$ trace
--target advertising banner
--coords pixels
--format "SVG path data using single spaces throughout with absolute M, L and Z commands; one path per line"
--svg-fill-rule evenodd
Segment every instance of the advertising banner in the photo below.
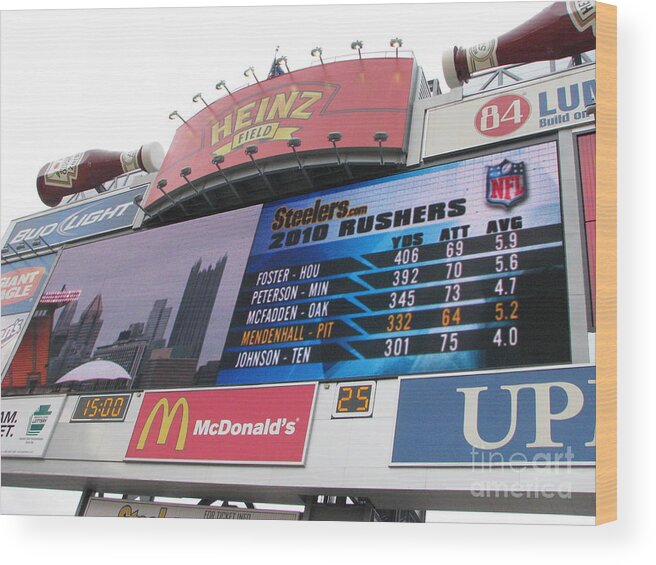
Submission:
M 276 202 L 264 205 L 222 357 L 217 385 L 384 376 L 570 362 L 570 340 L 557 151 L 556 143 L 544 143 Z
M 2 457 L 20 457 L 39 458 L 43 457 L 49 441 L 55 427 L 65 400 L 65 396 L 25 397 L 2 398 L 0 422 L 1 453 Z
M 182 167 L 191 167 L 195 179 L 217 172 L 211 158 L 218 155 L 224 157 L 223 169 L 250 162 L 244 147 L 254 143 L 259 145 L 258 160 L 289 153 L 288 140 L 292 137 L 302 138 L 301 151 L 333 150 L 327 139 L 328 132 L 340 131 L 343 136 L 339 149 L 351 147 L 378 147 L 372 136 L 383 127 L 388 134 L 385 148 L 403 148 L 415 61 L 409 58 L 390 58 L 341 61 L 297 70 L 236 91 L 214 102 L 191 118 L 177 130 L 153 186 L 161 179 L 167 179 L 166 191 L 172 191 L 185 183 L 179 173 Z M 165 197 L 159 190 L 151 189 L 146 198 L 146 207 Z
M 164 388 L 214 385 L 225 338 L 259 216 L 260 206 L 249 208 L 146 231 L 136 232 L 62 250 L 45 292 L 61 298 L 41 305 L 42 315 L 31 321 L 33 343 L 19 349 L 3 383 L 3 387 L 23 388 L 29 382 L 35 366 L 39 367 L 39 386 L 80 386 L 90 381 L 102 381 L 112 388 Z
M 92 497 L 89 501 L 84 515 L 92 517 L 160 518 L 213 519 L 238 520 L 296 520 L 300 519 L 300 513 L 290 511 L 246 509 L 212 506 L 157 502 L 132 501 Z
M 37 303 L 48 277 L 49 272 L 56 259 L 56 253 L 46 255 L 9 263 L 3 264 L 0 282 L 0 307 L 3 316 L 11 314 L 28 313 L 32 310 L 33 306 Z
M 3 377 L 6 369 L 11 359 L 11 355 L 18 340 L 27 326 L 27 320 L 30 314 L 20 314 L 4 316 L 0 317 L 0 357 L 2 361 L 1 369 Z
M 37 249 L 45 248 L 46 243 L 52 247 L 65 243 L 117 230 L 131 227 L 139 210 L 133 202 L 135 197 L 144 194 L 148 185 L 144 184 L 122 192 L 110 193 L 101 197 L 94 198 L 90 201 L 83 201 L 70 205 L 53 209 L 38 215 L 16 220 L 12 225 L 4 241 L 15 248 L 19 248 L 25 242 Z
M 490 93 L 485 96 L 474 96 L 470 99 L 431 109 L 426 112 L 424 145 L 422 159 L 464 149 L 516 138 L 565 127 L 569 127 L 593 122 L 594 118 L 586 114 L 586 106 L 594 103 L 596 90 L 595 69 L 589 67 L 561 73 L 550 80 L 542 80 Z
M 392 460 L 393 465 L 471 465 L 479 467 L 537 465 L 593 465 L 595 461 L 595 401 L 595 367 L 575 367 L 563 369 L 480 374 L 472 376 L 401 378 Z
M 303 464 L 316 392 L 316 383 L 308 384 L 256 387 L 154 392 L 146 392 L 139 413 L 125 459 L 209 463 Z

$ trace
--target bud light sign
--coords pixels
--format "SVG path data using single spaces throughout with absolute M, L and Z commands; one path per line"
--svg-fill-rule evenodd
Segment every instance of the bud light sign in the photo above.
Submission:
M 392 460 L 392 465 L 470 465 L 474 466 L 571 465 L 594 464 L 596 455 L 595 440 L 595 367 L 579 367 L 565 369 L 496 373 L 451 377 L 401 378 Z
M 11 227 L 6 242 L 17 251 L 29 250 L 28 245 L 37 250 L 47 250 L 47 246 L 55 247 L 67 242 L 131 227 L 139 210 L 134 203 L 135 196 L 143 196 L 148 185 L 144 184 L 126 191 L 111 193 L 109 195 L 62 208 L 51 210 L 39 215 L 17 220 Z

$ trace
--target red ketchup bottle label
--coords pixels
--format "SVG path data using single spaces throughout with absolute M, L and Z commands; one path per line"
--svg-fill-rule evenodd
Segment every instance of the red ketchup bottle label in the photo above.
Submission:
M 45 183 L 52 186 L 64 187 L 69 188 L 73 187 L 74 183 L 78 178 L 79 174 L 79 166 L 85 157 L 85 152 L 82 152 L 50 163 L 45 173 Z
M 92 189 L 125 173 L 142 170 L 149 173 L 156 172 L 161 165 L 164 155 L 162 147 L 159 143 L 153 142 L 144 145 L 138 149 L 124 152 L 108 151 L 94 149 L 85 151 L 48 163 L 42 167 L 37 178 L 37 190 L 42 201 L 49 206 L 57 206 L 65 196 L 75 194 Z

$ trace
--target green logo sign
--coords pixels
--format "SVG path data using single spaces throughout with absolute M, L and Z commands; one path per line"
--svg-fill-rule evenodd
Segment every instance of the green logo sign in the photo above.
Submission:
M 42 430 L 47 422 L 48 418 L 52 413 L 50 410 L 50 405 L 41 405 L 33 414 L 30 419 L 27 430 L 26 434 L 29 436 L 35 436 L 39 434 Z

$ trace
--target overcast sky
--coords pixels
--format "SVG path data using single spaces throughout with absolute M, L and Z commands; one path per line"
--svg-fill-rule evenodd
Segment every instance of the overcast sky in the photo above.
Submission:
M 321 45 L 326 60 L 334 56 L 353 54 L 349 46 L 355 38 L 364 41 L 364 52 L 388 50 L 391 37 L 402 37 L 406 49 L 413 50 L 428 79 L 442 78 L 441 53 L 455 44 L 467 46 L 509 30 L 550 4 L 538 2 L 495 5 L 419 4 L 332 6 L 262 6 L 174 9 L 5 11 L 0 21 L 0 163 L 3 234 L 11 219 L 47 209 L 39 200 L 34 183 L 40 167 L 47 162 L 88 149 L 131 150 L 149 141 L 160 141 L 166 150 L 180 121 L 169 121 L 168 114 L 175 109 L 185 118 L 201 109 L 191 101 L 194 94 L 201 92 L 209 103 L 226 92 L 215 90 L 215 84 L 222 78 L 232 90 L 248 82 L 242 72 L 252 64 L 260 79 L 266 77 L 277 45 L 293 70 L 313 64 L 310 50 Z

